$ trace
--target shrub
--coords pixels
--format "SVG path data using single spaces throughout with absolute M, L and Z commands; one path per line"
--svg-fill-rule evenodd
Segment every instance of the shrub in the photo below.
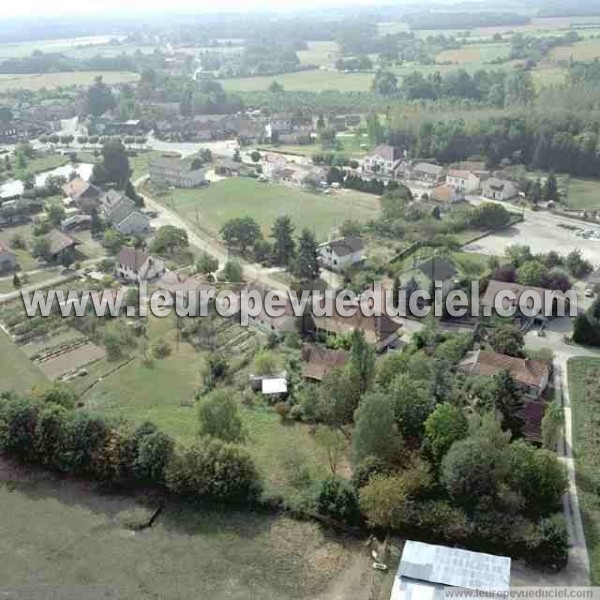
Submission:
M 528 551 L 525 558 L 528 563 L 544 567 L 555 570 L 559 570 L 566 566 L 568 559 L 569 544 L 567 527 L 564 518 L 562 514 L 557 514 L 550 517 L 542 519 L 538 524 L 535 533 L 525 541 Z
M 161 359 L 165 358 L 171 354 L 172 350 L 170 344 L 163 339 L 159 337 L 154 343 L 152 348 L 152 352 L 153 356 L 157 359 Z
M 167 466 L 171 460 L 174 448 L 174 442 L 171 437 L 159 431 L 155 431 L 143 437 L 139 442 L 137 450 L 137 455 L 133 467 L 135 476 L 142 481 L 153 482 L 161 484 L 165 482 L 165 473 Z
M 56 382 L 51 383 L 37 384 L 32 389 L 30 393 L 32 397 L 44 403 L 51 403 L 56 404 L 68 409 L 72 409 L 76 406 L 77 396 L 73 389 L 67 384 Z
M 203 438 L 192 446 L 175 452 L 166 470 L 166 486 L 173 492 L 184 495 L 209 498 L 223 501 L 236 502 L 253 501 L 258 497 L 261 487 L 257 472 L 249 455 L 237 446 L 225 443 L 220 440 Z
M 317 493 L 316 506 L 318 512 L 335 520 L 350 524 L 357 524 L 360 520 L 360 512 L 358 504 L 358 498 L 355 490 L 347 481 L 343 480 L 338 477 L 331 476 L 321 482 Z
M 236 401 L 232 397 L 231 392 L 223 389 L 212 392 L 201 400 L 199 406 L 199 422 L 200 420 L 199 433 L 202 436 L 209 436 L 217 438 L 227 442 L 238 442 L 244 439 L 243 428 Z

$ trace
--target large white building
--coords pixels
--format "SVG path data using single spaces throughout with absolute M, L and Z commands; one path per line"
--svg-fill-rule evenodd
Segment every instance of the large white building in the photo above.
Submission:
M 161 185 L 189 188 L 198 187 L 206 183 L 205 170 L 202 168 L 192 168 L 192 163 L 179 158 L 167 157 L 160 157 L 150 162 L 149 167 L 150 180 L 154 183 Z
M 366 155 L 362 162 L 362 171 L 387 177 L 392 177 L 395 170 L 402 161 L 404 157 L 404 153 L 400 148 L 387 145 L 379 145 Z

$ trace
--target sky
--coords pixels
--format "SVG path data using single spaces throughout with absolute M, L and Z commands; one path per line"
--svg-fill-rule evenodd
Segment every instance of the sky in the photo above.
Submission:
M 173 12 L 198 14 L 205 12 L 247 12 L 263 10 L 284 11 L 291 11 L 298 8 L 307 9 L 326 6 L 336 7 L 380 5 L 385 4 L 385 0 L 245 0 L 99 0 L 92 2 L 85 0 L 21 0 L 17 2 L 2 1 L 2 17 L 43 16 L 62 16 L 102 14 L 112 16 L 125 13 L 158 13 Z

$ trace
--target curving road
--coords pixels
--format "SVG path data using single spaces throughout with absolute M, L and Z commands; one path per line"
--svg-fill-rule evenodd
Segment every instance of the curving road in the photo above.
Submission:
M 161 204 L 146 194 L 142 194 L 147 208 L 157 213 L 158 217 L 154 220 L 153 225 L 158 226 L 171 225 L 183 229 L 187 232 L 190 244 L 218 259 L 220 269 L 229 259 L 229 254 L 225 245 L 210 237 L 200 237 L 195 229 L 185 220 L 174 211 Z M 284 283 L 272 277 L 273 269 L 268 269 L 258 264 L 253 264 L 240 260 L 245 280 L 251 283 L 258 283 L 271 288 L 286 291 L 290 288 Z M 149 177 L 146 175 L 133 182 L 136 187 Z

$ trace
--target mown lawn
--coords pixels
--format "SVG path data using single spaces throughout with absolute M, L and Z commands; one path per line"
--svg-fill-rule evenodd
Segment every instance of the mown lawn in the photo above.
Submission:
M 600 181 L 597 180 L 573 178 L 569 180 L 566 202 L 570 208 L 595 210 L 600 209 Z
M 32 386 L 45 380 L 43 373 L 34 365 L 14 342 L 2 331 L 0 331 L 0 364 L 2 367 L 0 373 L 0 392 L 12 391 L 23 392 L 28 391 Z
M 572 411 L 573 448 L 576 464 L 579 497 L 587 546 L 590 557 L 591 585 L 600 585 L 600 358 L 571 358 L 568 363 L 568 381 Z
M 320 239 L 326 238 L 331 229 L 339 226 L 348 218 L 364 221 L 374 218 L 379 210 L 379 200 L 377 196 L 357 192 L 350 190 L 340 190 L 329 195 L 312 193 L 298 188 L 261 182 L 248 178 L 233 178 L 214 183 L 207 187 L 194 189 L 179 189 L 170 191 L 156 199 L 177 212 L 193 226 L 197 225 L 218 232 L 224 223 L 233 218 L 248 215 L 254 218 L 262 228 L 264 233 L 268 235 L 273 221 L 278 215 L 288 214 L 298 230 L 308 226 Z

